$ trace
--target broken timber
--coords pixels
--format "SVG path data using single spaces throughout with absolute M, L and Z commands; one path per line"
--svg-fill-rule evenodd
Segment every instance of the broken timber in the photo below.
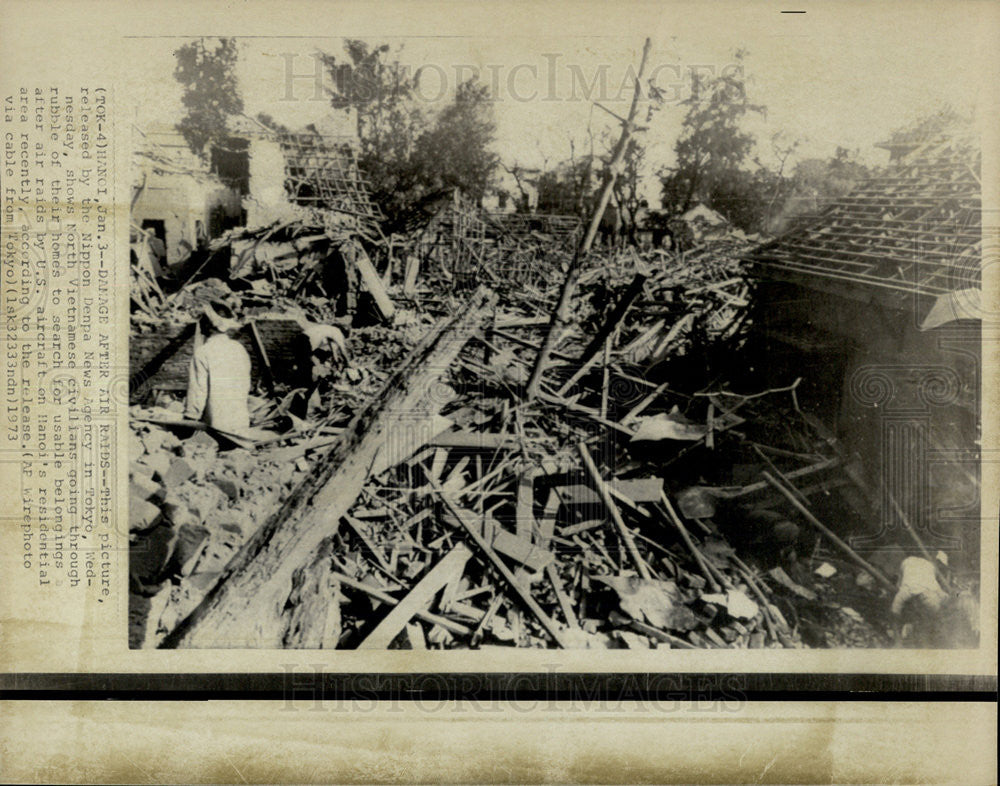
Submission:
M 564 631 L 539 606 L 530 593 L 497 555 L 479 532 L 474 520 L 459 506 L 455 500 L 441 490 L 440 486 L 433 484 L 444 502 L 460 523 L 476 545 L 489 560 L 543 627 L 561 648 L 568 648 L 568 642 Z
M 609 343 L 616 328 L 620 325 L 633 301 L 642 292 L 647 276 L 638 272 L 617 302 L 613 310 L 581 355 L 579 361 L 579 367 L 558 391 L 558 395 L 564 396 L 589 369 L 596 360 L 602 349 L 607 350 L 611 347 Z
M 467 561 L 471 556 L 471 551 L 460 542 L 426 574 L 399 604 L 395 606 L 383 620 L 373 629 L 359 646 L 358 649 L 388 649 L 390 644 L 418 611 L 425 610 L 437 592 L 454 577 L 460 577 Z
M 383 319 L 388 320 L 392 318 L 395 312 L 395 307 L 388 295 L 383 284 L 366 252 L 357 242 L 344 245 L 342 251 L 349 264 L 352 263 L 360 275 L 367 289 L 372 296 L 378 310 Z
M 293 573 L 306 562 L 325 537 L 335 533 L 340 521 L 356 499 L 381 448 L 395 444 L 395 431 L 416 413 L 433 414 L 432 389 L 439 376 L 449 367 L 487 315 L 487 297 L 481 290 L 473 295 L 468 305 L 428 334 L 384 385 L 382 392 L 359 411 L 321 464 L 230 561 L 218 583 L 193 612 L 161 643 L 160 647 L 278 648 L 285 637 Z
M 555 310 L 552 314 L 544 341 L 535 361 L 526 389 L 526 398 L 531 399 L 537 396 L 551 354 L 569 315 L 571 303 L 580 275 L 580 265 L 589 252 L 596 236 L 599 225 L 609 201 L 627 151 L 629 138 L 635 130 L 634 123 L 642 90 L 642 80 L 651 47 L 651 40 L 646 38 L 638 71 L 635 80 L 635 88 L 627 120 L 623 121 L 621 134 L 606 169 L 604 183 L 587 231 L 570 264 L 561 288 L 558 302 Z

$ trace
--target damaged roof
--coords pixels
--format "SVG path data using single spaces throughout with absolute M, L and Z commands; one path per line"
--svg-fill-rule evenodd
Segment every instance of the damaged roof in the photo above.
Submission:
M 800 281 L 804 278 L 835 280 L 878 292 L 902 305 L 916 294 L 936 298 L 961 290 L 979 289 L 981 280 L 981 153 L 977 136 L 970 127 L 956 125 L 923 141 L 876 176 L 859 184 L 853 191 L 829 204 L 819 215 L 800 224 L 776 240 L 755 250 L 748 258 L 763 276 Z

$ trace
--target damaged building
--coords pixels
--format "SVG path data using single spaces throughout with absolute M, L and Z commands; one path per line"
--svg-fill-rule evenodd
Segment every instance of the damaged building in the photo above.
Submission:
M 868 549 L 911 542 L 905 528 L 912 525 L 931 550 L 947 552 L 973 572 L 978 570 L 979 531 L 978 482 L 981 352 L 980 310 L 982 249 L 980 151 L 972 131 L 958 127 L 921 138 L 906 136 L 885 144 L 892 151 L 889 167 L 793 230 L 749 255 L 758 281 L 755 291 L 758 374 L 774 382 L 803 377 L 800 397 L 860 458 L 878 501 L 873 512 L 877 523 L 866 542 Z

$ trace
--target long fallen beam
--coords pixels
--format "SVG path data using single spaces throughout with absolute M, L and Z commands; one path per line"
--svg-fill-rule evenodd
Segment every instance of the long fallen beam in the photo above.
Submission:
M 845 554 L 891 592 L 895 592 L 898 587 L 891 581 L 880 571 L 863 558 L 843 540 L 813 515 L 811 511 L 802 504 L 789 488 L 778 481 L 767 471 L 761 473 L 766 482 L 772 486 L 785 497 L 808 522 L 838 547 Z
M 287 500 L 230 561 L 217 584 L 187 618 L 166 636 L 160 647 L 280 648 L 290 613 L 287 607 L 294 571 L 307 561 L 323 539 L 337 530 L 340 520 L 358 497 L 379 452 L 399 443 L 399 428 L 412 423 L 415 413 L 429 417 L 437 410 L 432 389 L 443 372 L 452 365 L 464 345 L 482 325 L 493 297 L 477 290 L 467 305 L 429 333 L 386 382 L 381 392 L 359 411 L 323 460 Z

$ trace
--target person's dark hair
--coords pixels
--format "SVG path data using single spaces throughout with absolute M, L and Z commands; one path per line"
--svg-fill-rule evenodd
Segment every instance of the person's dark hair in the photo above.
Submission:
M 220 331 L 208 316 L 207 314 L 203 314 L 199 321 L 202 334 L 206 336 L 216 333 L 223 332 L 231 337 L 235 337 L 237 331 L 233 330 L 225 331 Z M 235 313 L 228 305 L 220 301 L 212 301 L 209 306 L 220 316 L 225 319 L 235 319 Z
M 226 319 L 235 319 L 235 314 L 229 306 L 223 302 L 215 301 L 211 305 L 214 311 L 220 316 Z

